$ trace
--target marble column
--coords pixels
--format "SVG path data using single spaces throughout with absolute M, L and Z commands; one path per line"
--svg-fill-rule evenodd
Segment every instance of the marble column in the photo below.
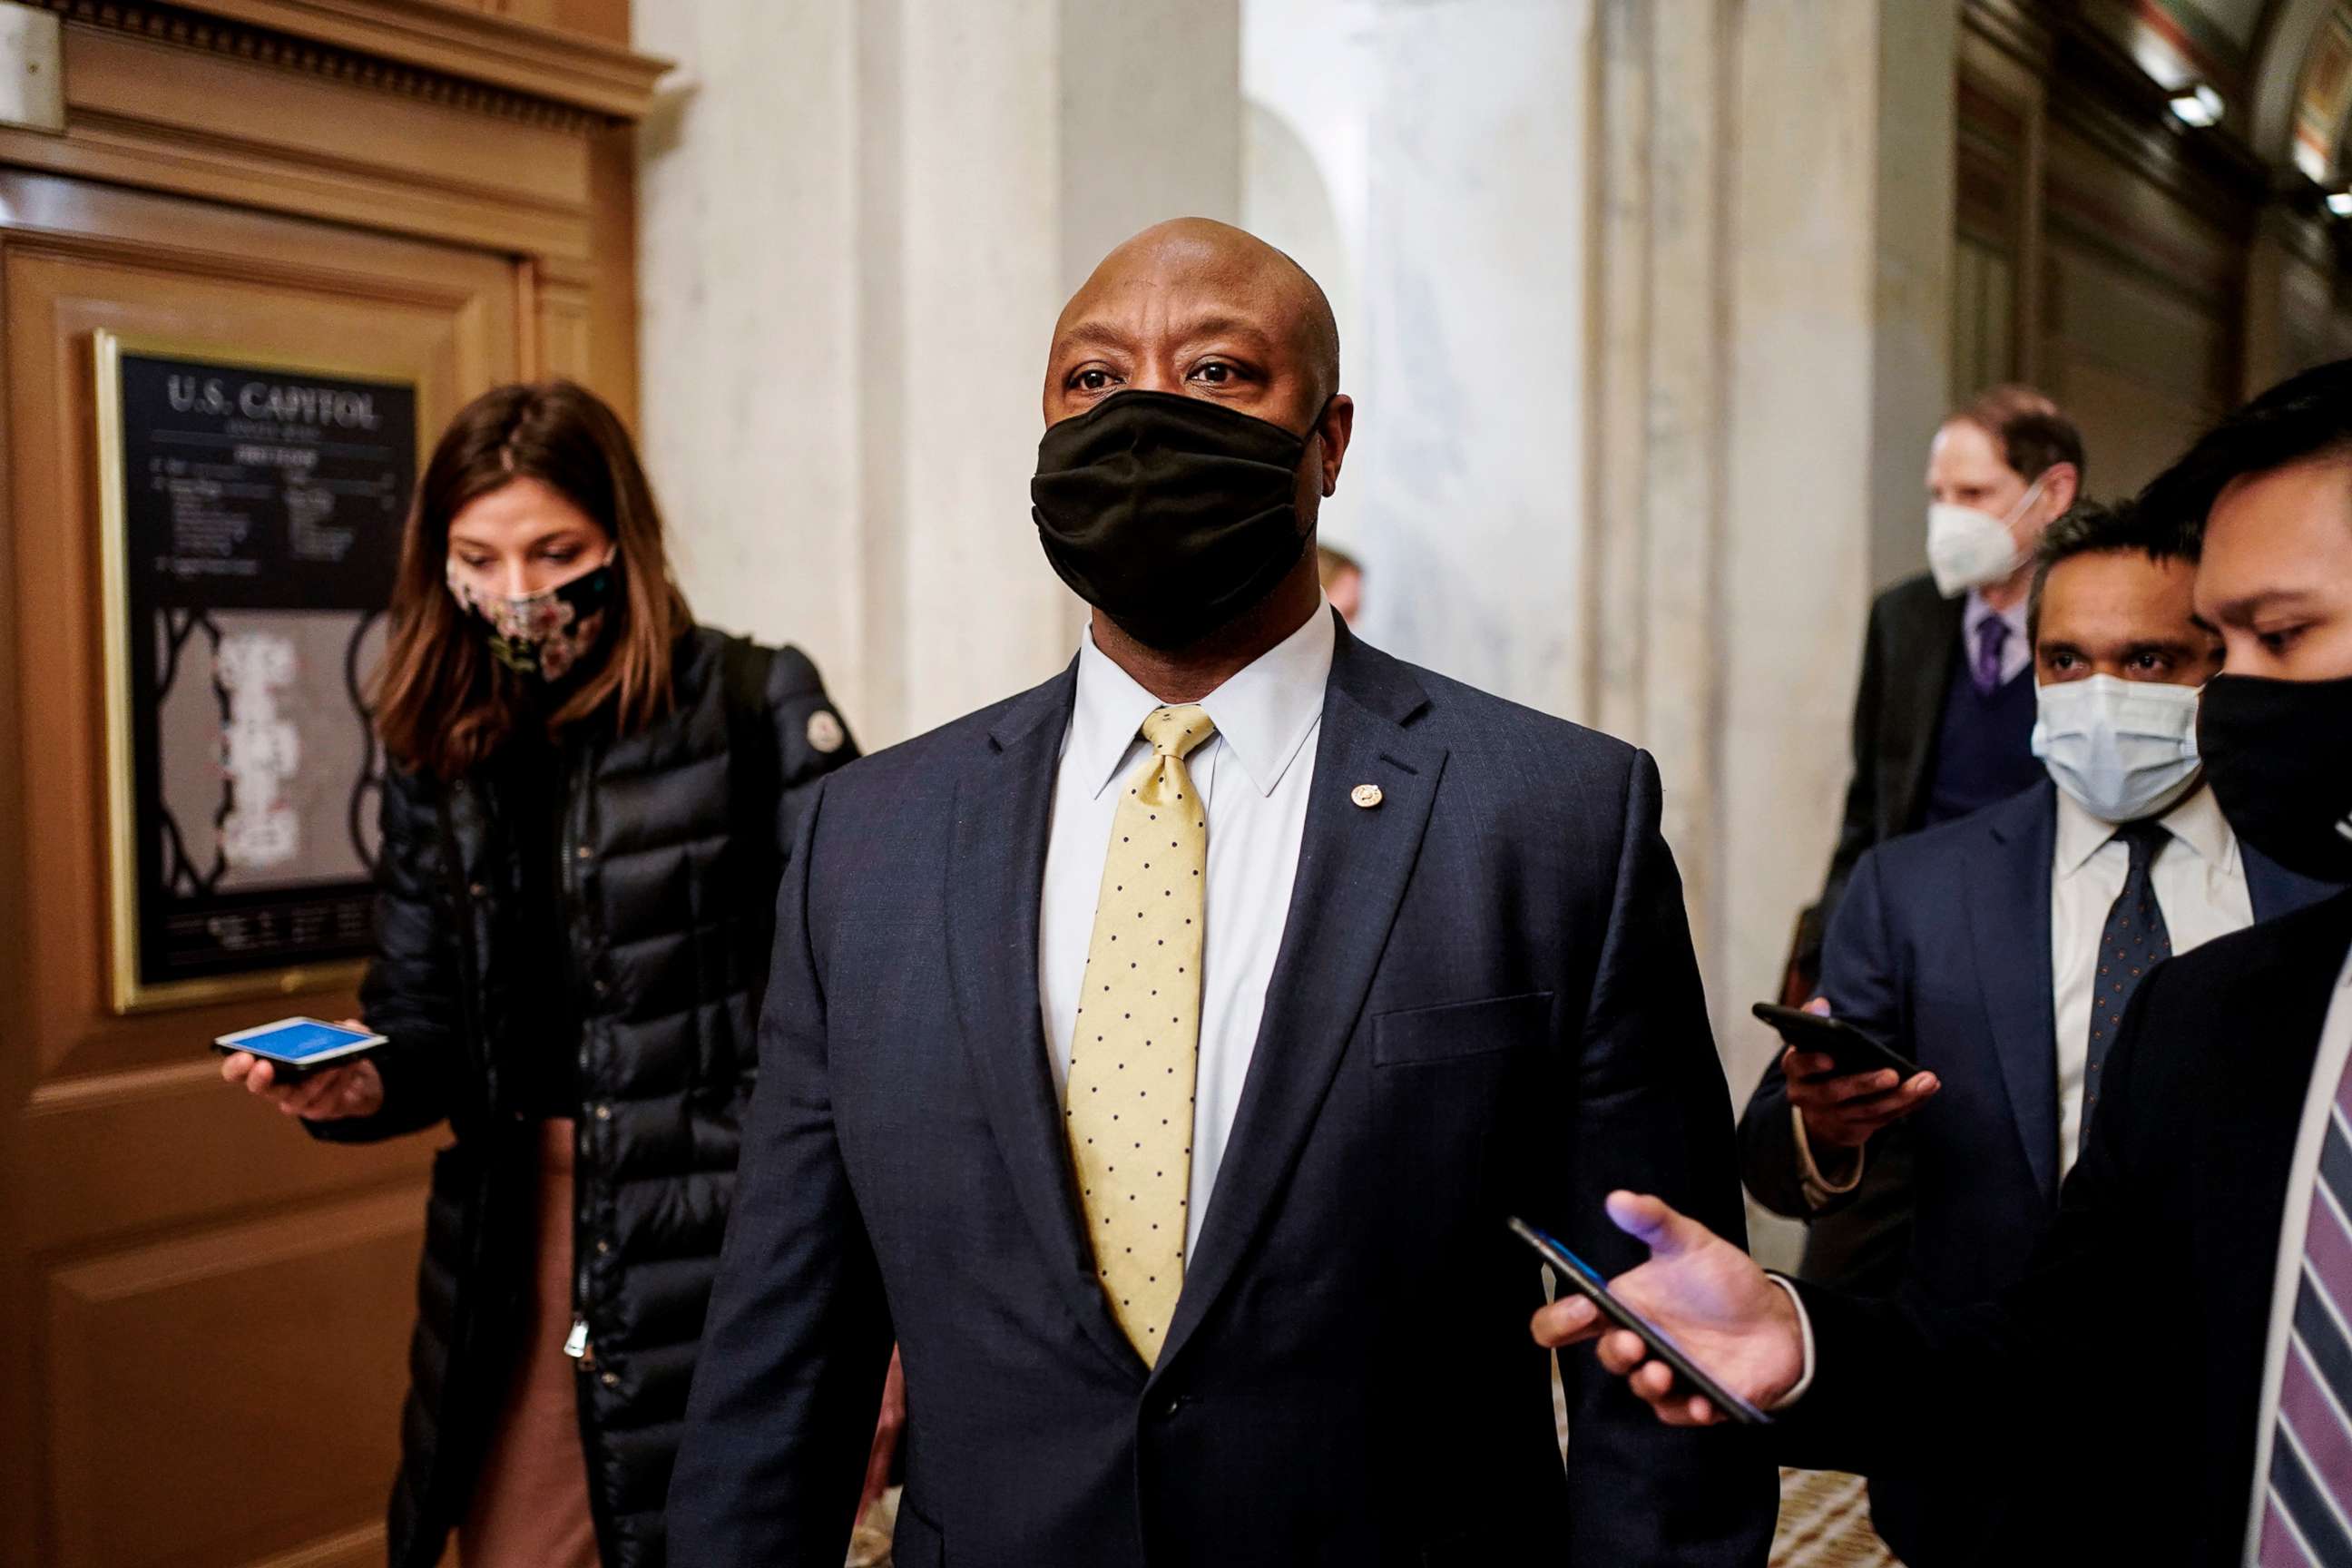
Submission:
M 1532 705 L 1600 726 L 1653 750 L 1727 1076 L 1742 1098 L 1772 1047 L 1746 1006 L 1774 993 L 1793 923 L 1825 867 L 1847 768 L 1847 724 L 1867 604 L 1877 586 L 1921 564 L 1920 463 L 1945 395 L 1958 0 L 1246 0 L 1244 207 L 1254 226 L 1324 275 L 1343 324 L 1345 382 L 1360 399 L 1358 440 L 1326 531 L 1368 558 L 1367 634 L 1393 651 Z
M 1748 1005 L 1776 989 L 1796 911 L 1814 895 L 1831 848 L 1850 766 L 1848 730 L 1867 606 L 1880 586 L 1924 566 L 1924 454 L 1948 396 L 1958 0 L 1744 0 L 1737 33 L 1734 155 L 1726 176 L 1730 321 L 1717 631 L 1716 819 L 1707 961 L 1718 1036 L 1738 1089 L 1752 1083 L 1779 1043 L 1748 1017 Z
M 1109 244 L 1153 220 L 1183 213 L 1239 216 L 1238 0 L 637 0 L 635 45 L 680 62 L 667 99 L 640 141 L 643 446 L 677 535 L 685 585 L 704 619 L 807 647 L 868 746 L 902 738 L 1045 678 L 1070 656 L 1078 612 L 1038 553 L 1026 504 L 1047 335 L 1061 301 Z
M 1953 0 L 1600 0 L 1596 35 L 1595 279 L 1590 709 L 1602 725 L 1654 749 L 1668 783 L 1667 830 L 1684 868 L 1693 924 L 1735 1090 L 1745 1090 L 1772 1047 L 1746 1016 L 1747 1003 L 1773 994 L 1795 914 L 1819 884 L 1846 773 L 1845 730 L 1868 598 L 1884 580 L 1917 566 L 1917 468 L 1942 395 L 1951 193 Z
M 1339 493 L 1324 509 L 1324 536 L 1366 562 L 1366 607 L 1359 627 L 1387 650 L 1552 712 L 1575 712 L 1583 696 L 1585 642 L 1576 622 L 1583 574 L 1585 388 L 1587 111 L 1581 94 L 1591 31 L 1590 0 L 1252 0 L 1244 8 L 1244 87 L 1251 118 L 1244 205 L 1251 225 L 1319 276 L 1341 321 L 1344 385 L 1358 402 L 1356 437 Z

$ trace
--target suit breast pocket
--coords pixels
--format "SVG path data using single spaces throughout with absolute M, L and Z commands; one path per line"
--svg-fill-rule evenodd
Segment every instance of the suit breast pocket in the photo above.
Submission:
M 1371 1019 L 1369 1079 L 1372 1135 L 1363 1191 L 1376 1194 L 1386 1243 L 1420 1266 L 1441 1258 L 1500 1224 L 1499 1156 L 1519 1140 L 1517 1126 L 1543 1097 L 1534 1091 L 1550 1035 L 1551 994 L 1528 994 L 1381 1014 Z
M 1426 1067 L 1486 1057 L 1542 1042 L 1549 1031 L 1553 997 L 1550 992 L 1533 992 L 1513 995 L 1382 1013 L 1371 1018 L 1372 1061 L 1380 1068 Z

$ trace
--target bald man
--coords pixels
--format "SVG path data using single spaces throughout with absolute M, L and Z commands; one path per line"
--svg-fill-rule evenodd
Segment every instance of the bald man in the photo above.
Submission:
M 806 816 L 782 901 L 740 1183 L 669 1504 L 675 1562 L 830 1567 L 841 1560 L 894 1337 L 906 1370 L 908 1477 L 894 1552 L 900 1568 L 1227 1568 L 1539 1562 L 1601 1565 L 1762 1563 L 1774 1519 L 1774 1474 L 1755 1453 L 1663 1428 L 1580 1358 L 1565 1366 L 1573 1440 L 1562 1467 L 1544 1357 L 1523 1336 L 1543 1283 L 1503 1221 L 1521 1214 L 1612 1270 L 1636 1260 L 1600 1201 L 1629 1171 L 1725 1231 L 1742 1223 L 1726 1089 L 1713 1048 L 1648 756 L 1397 661 L 1354 639 L 1321 596 L 1313 544 L 1318 503 L 1337 487 L 1353 424 L 1328 304 L 1294 262 L 1234 228 L 1187 219 L 1150 228 L 1114 251 L 1063 311 L 1049 348 L 1033 510 L 1046 562 L 1095 608 L 1072 665 L 1048 683 L 832 775 Z

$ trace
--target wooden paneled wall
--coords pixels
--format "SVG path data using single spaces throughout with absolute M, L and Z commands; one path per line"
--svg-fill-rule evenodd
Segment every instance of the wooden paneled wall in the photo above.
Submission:
M 393 1467 L 430 1134 L 368 1150 L 324 1147 L 218 1082 L 206 1042 L 226 1028 L 274 1016 L 247 1003 L 118 1016 L 108 1006 L 100 569 L 91 335 L 101 329 L 215 344 L 254 357 L 364 364 L 417 384 L 423 441 L 467 397 L 499 379 L 565 373 L 634 408 L 633 160 L 629 135 L 660 67 L 626 50 L 626 0 L 204 0 L 174 5 L 44 0 L 64 18 L 68 125 L 61 136 L 0 129 L 0 1564 L 9 1568 L 359 1563 L 382 1560 L 381 1510 Z M 341 1016 L 353 999 L 324 994 L 278 1007 Z

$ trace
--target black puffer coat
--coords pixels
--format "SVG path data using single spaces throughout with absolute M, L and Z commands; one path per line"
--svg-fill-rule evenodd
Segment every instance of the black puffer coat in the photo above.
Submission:
M 809 659 L 698 629 L 677 645 L 673 712 L 628 739 L 571 736 L 562 750 L 561 879 L 583 1035 L 578 1062 L 574 1308 L 590 1338 L 579 1392 L 592 1505 L 604 1568 L 661 1568 L 665 1556 L 664 1502 L 716 1260 L 734 1188 L 740 1122 L 756 1071 L 756 1026 L 770 953 L 776 883 L 802 802 L 820 775 L 856 755 Z M 520 972 L 511 911 L 520 866 L 488 774 L 443 786 L 426 775 L 394 775 L 383 793 L 377 956 L 361 991 L 365 1021 L 393 1042 L 378 1055 L 386 1101 L 374 1116 L 309 1125 L 322 1139 L 365 1142 L 448 1122 L 456 1137 L 433 1168 L 400 1473 L 389 1506 L 392 1568 L 431 1568 L 467 1508 L 509 1373 L 530 1269 L 537 1139 L 502 1082 L 501 1058 L 543 988 L 567 977 Z

